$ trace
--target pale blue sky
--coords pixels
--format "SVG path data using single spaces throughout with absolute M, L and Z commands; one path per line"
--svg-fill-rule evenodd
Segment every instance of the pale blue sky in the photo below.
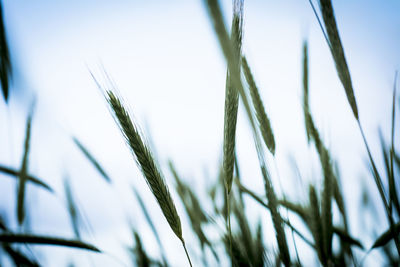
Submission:
M 1 163 L 19 167 L 27 107 L 33 94 L 37 94 L 38 104 L 34 123 L 31 170 L 54 187 L 61 197 L 59 202 L 53 196 L 32 189 L 32 228 L 39 232 L 71 235 L 67 214 L 62 209 L 62 174 L 70 173 L 73 185 L 94 229 L 95 237 L 87 235 L 87 239 L 127 262 L 121 243 L 127 244 L 131 240 L 125 222 L 125 212 L 136 219 L 135 225 L 147 235 L 149 231 L 126 184 L 132 184 L 141 189 L 154 218 L 160 218 L 156 223 L 164 240 L 172 240 L 167 248 L 172 255 L 182 254 L 180 245 L 168 227 L 130 156 L 101 96 L 89 74 L 89 69 L 96 72 L 102 64 L 113 79 L 141 125 L 148 124 L 162 160 L 172 158 L 182 173 L 195 187 L 202 188 L 211 182 L 204 179 L 204 168 L 214 177 L 221 154 L 223 119 L 224 89 L 226 66 L 202 1 L 101 1 L 97 0 L 49 1 L 4 0 L 6 24 L 16 71 L 9 107 L 0 103 L 0 119 L 7 127 L 0 128 Z M 299 193 L 292 184 L 295 179 L 287 159 L 289 153 L 295 157 L 306 180 L 314 180 L 318 175 L 318 164 L 306 160 L 314 154 L 307 149 L 301 109 L 301 45 L 305 38 L 309 39 L 311 108 L 323 137 L 342 167 L 344 191 L 351 198 L 349 212 L 354 213 L 358 210 L 359 192 L 353 193 L 363 180 L 372 186 L 372 177 L 365 177 L 364 161 L 366 154 L 327 46 L 307 0 L 267 1 L 245 1 L 244 50 L 258 84 L 277 139 L 277 164 L 284 191 L 295 196 Z M 378 125 L 388 135 L 394 72 L 400 65 L 400 1 L 352 1 L 333 1 L 340 32 L 352 76 L 361 119 L 373 148 L 378 149 Z M 238 155 L 246 185 L 261 194 L 263 188 L 246 118 L 241 110 L 238 127 Z M 115 192 L 104 184 L 68 138 L 74 134 L 98 157 L 115 181 Z M 1 209 L 7 210 L 12 221 L 15 185 L 2 180 Z M 46 257 L 51 267 L 73 254 L 60 249 L 44 249 L 58 257 Z M 92 256 L 97 267 L 114 261 L 104 256 Z M 184 231 L 196 249 L 197 243 L 190 235 L 189 226 L 184 223 Z M 227 22 L 230 16 L 230 1 L 223 1 Z M 356 224 L 351 224 L 354 235 L 361 234 Z M 371 264 L 379 262 L 379 257 L 372 252 Z M 154 241 L 150 239 L 144 241 L 149 251 Z M 169 174 L 166 170 L 167 182 L 172 185 Z M 179 267 L 186 261 L 175 262 Z M 250 214 L 259 214 L 257 209 Z

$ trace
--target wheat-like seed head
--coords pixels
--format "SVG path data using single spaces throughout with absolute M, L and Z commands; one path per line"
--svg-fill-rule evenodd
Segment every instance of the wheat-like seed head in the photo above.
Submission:
M 245 77 L 249 86 L 251 96 L 252 100 L 256 113 L 256 117 L 258 121 L 260 130 L 265 143 L 268 148 L 272 154 L 275 154 L 275 141 L 273 131 L 271 126 L 270 121 L 267 115 L 261 98 L 257 87 L 252 74 L 249 66 L 245 57 L 243 55 L 242 60 L 242 65 Z
M 225 185 L 229 194 L 231 190 L 233 178 L 233 173 L 235 157 L 234 155 L 238 106 L 239 99 L 238 86 L 240 82 L 240 56 L 242 36 L 243 14 L 243 1 L 235 0 L 232 24 L 231 39 L 231 48 L 233 48 L 233 56 L 231 65 L 228 61 L 228 68 L 226 80 L 225 101 L 224 128 L 224 135 L 223 150 L 224 154 L 223 159 L 223 167 L 224 171 Z
M 320 7 L 327 34 L 332 55 L 334 59 L 338 75 L 345 90 L 347 97 L 349 103 L 352 109 L 354 116 L 358 121 L 358 110 L 354 94 L 353 87 L 349 70 L 345 56 L 344 51 L 339 34 L 332 5 L 331 0 L 319 0 Z
M 135 157 L 137 163 L 142 172 L 149 187 L 156 199 L 161 209 L 171 228 L 178 238 L 183 241 L 181 225 L 180 219 L 176 210 L 176 208 L 163 177 L 155 162 L 149 149 L 145 144 L 137 128 L 132 121 L 127 111 L 119 99 L 112 91 L 108 90 L 106 93 L 107 100 L 124 137 L 132 152 Z

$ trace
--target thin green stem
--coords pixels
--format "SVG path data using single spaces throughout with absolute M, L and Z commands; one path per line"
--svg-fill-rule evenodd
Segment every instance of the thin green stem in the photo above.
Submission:
M 230 253 L 231 259 L 231 263 L 232 267 L 234 266 L 233 254 L 232 249 L 232 234 L 231 230 L 230 207 L 230 194 L 228 193 L 228 189 L 226 188 L 225 192 L 226 192 L 227 210 L 227 225 L 229 236 Z
M 181 242 L 182 240 L 182 244 L 188 260 L 190 267 L 194 267 L 193 266 L 191 262 L 191 260 L 186 247 L 184 240 L 182 238 Z
M 311 6 L 315 16 L 316 17 L 323 34 L 326 41 L 329 47 L 331 48 L 331 45 L 328 38 L 324 28 L 319 17 L 314 5 L 312 1 L 313 0 L 309 0 L 309 2 Z

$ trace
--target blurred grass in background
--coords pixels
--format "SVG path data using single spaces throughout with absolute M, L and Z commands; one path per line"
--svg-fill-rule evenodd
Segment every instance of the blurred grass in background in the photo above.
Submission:
M 192 139 L 180 140 L 176 137 L 166 137 L 171 143 L 166 151 L 160 151 L 158 141 L 152 138 L 146 123 L 135 117 L 130 97 L 123 100 L 117 86 L 119 75 L 102 63 L 99 72 L 88 70 L 86 74 L 105 96 L 107 101 L 98 101 L 103 96 L 94 90 L 75 94 L 56 109 L 73 110 L 76 104 L 83 103 L 87 109 L 77 111 L 77 127 L 86 127 L 87 137 L 71 135 L 63 120 L 53 117 L 36 123 L 36 118 L 49 111 L 42 108 L 43 103 L 52 103 L 51 99 L 41 91 L 36 95 L 28 89 L 15 89 L 24 84 L 18 71 L 21 66 L 13 63 L 13 48 L 9 41 L 3 11 L 0 37 L 1 53 L 0 75 L 4 102 L 5 120 L 2 134 L 5 145 L 0 168 L 5 197 L 0 225 L 1 259 L 4 265 L 29 266 L 47 265 L 52 262 L 81 265 L 91 263 L 96 265 L 171 266 L 189 265 L 198 266 L 262 266 L 321 265 L 325 266 L 398 265 L 400 253 L 398 240 L 400 208 L 397 179 L 400 169 L 400 156 L 396 151 L 396 114 L 399 100 L 396 94 L 397 74 L 391 89 L 392 97 L 385 102 L 390 108 L 386 124 L 382 124 L 387 133 L 368 134 L 369 114 L 380 110 L 380 102 L 368 104 L 373 107 L 365 112 L 352 76 L 353 71 L 347 61 L 351 56 L 341 38 L 341 25 L 329 0 L 303 3 L 317 19 L 313 23 L 319 25 L 334 66 L 325 69 L 337 74 L 335 84 L 325 83 L 330 89 L 341 92 L 342 102 L 331 101 L 332 109 L 329 115 L 323 114 L 324 109 L 315 110 L 316 92 L 321 89 L 313 87 L 314 71 L 309 66 L 314 54 L 307 40 L 296 50 L 301 51 L 300 82 L 302 92 L 299 98 L 303 128 L 289 127 L 283 135 L 279 125 L 293 110 L 287 102 L 274 99 L 273 88 L 266 99 L 252 63 L 257 57 L 253 53 L 247 61 L 246 31 L 242 29 L 248 18 L 243 14 L 247 3 L 237 0 L 233 4 L 232 28 L 228 24 L 218 1 L 210 0 L 203 3 L 208 14 L 208 23 L 214 30 L 227 66 L 220 79 L 226 78 L 225 93 L 225 112 L 221 107 L 219 126 L 213 129 L 214 122 L 187 116 L 187 124 L 179 120 L 179 116 L 187 111 L 174 102 L 164 103 L 158 95 L 145 95 L 149 109 L 175 108 L 178 116 L 163 122 L 185 133 L 193 123 L 199 127 Z M 222 146 L 214 150 L 215 169 L 189 179 L 181 177 L 180 164 L 175 166 L 175 143 L 182 141 L 194 141 L 208 131 L 218 132 L 223 139 Z M 348 146 L 335 148 L 335 137 L 328 138 L 321 129 L 320 117 L 340 121 L 340 139 L 356 134 L 363 149 L 354 154 Z M 106 113 L 107 102 L 142 174 L 135 168 L 114 124 L 115 132 L 108 129 L 110 116 L 105 121 L 93 115 L 97 112 Z M 203 98 L 192 100 L 200 116 L 207 115 L 208 104 L 216 102 L 216 96 L 199 91 Z M 289 155 L 279 147 L 288 136 L 293 142 L 308 141 L 308 147 Z M 15 133 L 11 113 L 28 112 L 25 128 Z M 112 155 L 101 155 L 107 151 L 95 146 L 86 147 L 85 143 L 92 143 L 97 137 L 103 145 L 113 146 Z M 154 72 L 150 78 L 164 80 L 176 67 L 160 69 L 160 78 Z M 350 166 L 363 177 L 356 181 L 342 165 Z M 184 156 L 188 162 L 196 153 L 189 145 Z M 177 67 L 177 83 L 182 79 L 195 87 L 196 82 L 181 76 Z M 290 172 L 282 168 L 282 159 L 292 163 Z M 364 162 L 370 173 L 356 167 L 358 162 Z M 156 42 L 149 45 L 150 50 L 168 44 Z M 47 124 L 55 122 L 60 126 L 57 133 Z M 169 86 L 163 86 L 161 94 L 168 95 Z M 242 143 L 254 149 L 247 151 L 240 147 Z M 112 159 L 115 172 L 107 163 L 107 158 Z M 92 123 L 98 121 L 102 127 L 92 128 Z M 94 100 L 102 103 L 97 110 L 93 104 Z M 275 106 L 281 106 L 280 113 L 272 112 Z M 312 173 L 303 171 L 304 165 L 312 169 Z M 355 192 L 362 193 L 362 199 L 356 199 Z M 198 66 L 193 72 L 204 74 Z M 51 245 L 43 250 L 36 245 Z M 132 261 L 128 263 L 125 255 L 131 255 Z M 140 99 L 140 89 L 133 96 Z M 12 104 L 13 96 L 20 101 Z M 182 244 L 180 249 L 174 234 Z M 184 248 L 188 260 L 182 257 Z M 345 154 L 358 155 L 355 159 Z M 148 184 L 150 191 L 140 181 Z M 176 103 L 181 99 L 177 93 Z

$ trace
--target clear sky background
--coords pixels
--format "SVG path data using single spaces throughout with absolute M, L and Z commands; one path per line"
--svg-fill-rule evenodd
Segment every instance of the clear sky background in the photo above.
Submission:
M 0 163 L 18 168 L 21 161 L 26 116 L 33 94 L 38 98 L 35 112 L 30 170 L 56 189 L 58 197 L 28 187 L 31 227 L 37 233 L 73 236 L 63 198 L 62 177 L 69 175 L 73 188 L 92 229 L 84 238 L 125 262 L 129 261 L 123 248 L 132 241 L 127 222 L 127 216 L 144 237 L 151 235 L 128 184 L 139 188 L 168 248 L 171 262 L 181 267 L 186 263 L 180 245 L 169 228 L 131 157 L 101 95 L 88 71 L 97 73 L 102 65 L 113 78 L 121 94 L 145 132 L 151 133 L 163 166 L 167 159 L 172 159 L 184 177 L 206 198 L 205 189 L 216 177 L 221 156 L 226 65 L 202 1 L 121 1 L 86 0 L 52 1 L 5 0 L 3 9 L 15 72 L 9 105 L 0 102 Z M 343 189 L 349 205 L 349 217 L 358 217 L 361 189 L 365 184 L 377 199 L 378 193 L 365 166 L 366 152 L 323 36 L 308 1 L 304 0 L 268 1 L 245 1 L 243 53 L 247 56 L 270 118 L 277 142 L 276 166 L 271 164 L 275 185 L 294 199 L 304 199 L 306 195 L 301 191 L 288 158 L 293 157 L 297 162 L 304 180 L 320 184 L 315 152 L 307 148 L 301 104 L 301 58 L 303 39 L 309 40 L 311 109 L 319 129 L 341 168 Z M 395 70 L 400 67 L 400 1 L 348 0 L 333 3 L 357 98 L 361 120 L 374 151 L 379 151 L 378 127 L 382 129 L 385 137 L 389 137 L 392 91 Z M 240 109 L 237 136 L 237 148 L 245 185 L 260 194 L 264 193 L 254 147 L 244 111 Z M 97 267 L 117 264 L 112 258 L 57 248 L 34 248 L 38 258 L 44 257 L 50 267 L 73 257 L 83 264 L 93 262 Z M 72 143 L 71 136 L 77 136 L 99 160 L 115 182 L 110 189 Z M 0 182 L 0 207 L 14 226 L 15 184 L 3 178 Z M 196 254 L 198 245 L 184 219 L 184 234 L 188 236 L 190 249 Z M 158 256 L 153 237 L 143 240 L 151 255 Z M 354 219 L 350 224 L 355 236 L 362 237 L 362 229 Z M 371 266 L 382 263 L 378 253 L 372 252 L 368 260 Z M 378 234 L 385 228 L 386 221 L 367 226 Z M 226 22 L 230 21 L 231 1 L 223 1 Z M 248 215 L 257 218 L 261 210 L 250 208 Z M 167 183 L 172 187 L 172 178 L 164 167 Z M 270 224 L 268 216 L 263 216 L 263 222 Z M 306 262 L 314 262 L 312 258 L 304 256 Z M 254 202 L 248 200 L 248 206 L 256 206 Z M 178 212 L 184 209 L 178 204 Z

